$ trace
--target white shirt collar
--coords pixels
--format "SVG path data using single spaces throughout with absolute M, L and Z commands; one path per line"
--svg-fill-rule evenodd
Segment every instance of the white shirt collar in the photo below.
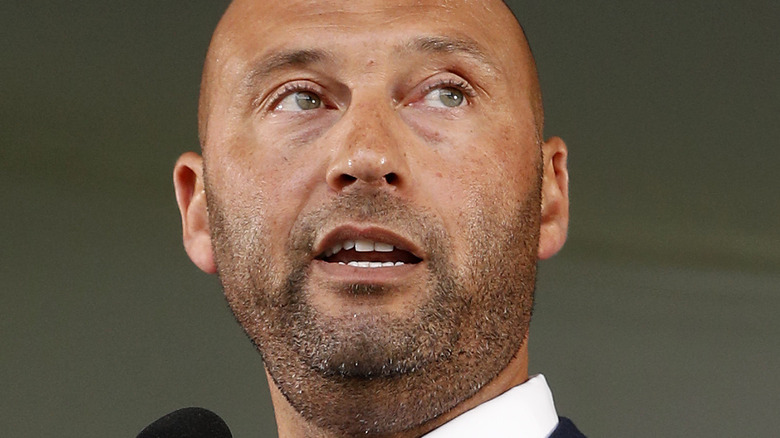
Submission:
M 524 383 L 462 414 L 440 427 L 425 435 L 424 438 L 469 438 L 477 436 L 488 436 L 492 438 L 512 437 L 537 438 L 547 438 L 558 425 L 558 417 L 554 405 L 551 392 L 543 375 L 539 374 L 533 377 Z

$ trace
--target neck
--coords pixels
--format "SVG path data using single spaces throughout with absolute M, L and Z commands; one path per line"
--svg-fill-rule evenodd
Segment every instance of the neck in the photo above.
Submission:
M 419 437 L 444 424 L 465 412 L 479 405 L 500 395 L 510 389 L 528 380 L 528 356 L 526 339 L 523 343 L 521 348 L 507 366 L 491 381 L 471 397 L 463 401 L 447 412 L 423 424 L 401 432 L 385 435 L 370 435 L 374 438 L 406 438 Z M 276 418 L 279 438 L 294 438 L 298 437 L 321 438 L 338 438 L 344 436 L 337 432 L 329 431 L 312 424 L 302 417 L 289 403 L 276 386 L 271 378 L 267 375 Z

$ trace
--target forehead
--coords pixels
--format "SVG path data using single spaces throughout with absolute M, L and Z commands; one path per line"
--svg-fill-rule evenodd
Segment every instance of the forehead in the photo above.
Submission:
M 259 20 L 265 25 L 290 24 L 318 24 L 344 21 L 341 24 L 358 28 L 365 25 L 380 24 L 387 26 L 402 25 L 419 20 L 432 24 L 437 21 L 447 21 L 454 18 L 465 23 L 469 21 L 496 20 L 512 13 L 501 0 L 345 0 L 233 0 L 225 16 L 235 23 Z
M 214 49 L 222 55 L 220 59 L 237 58 L 249 59 L 268 52 L 285 50 L 290 47 L 348 46 L 379 51 L 390 45 L 421 36 L 440 35 L 463 41 L 472 41 L 491 57 L 499 61 L 512 49 L 521 49 L 522 33 L 511 12 L 501 0 L 352 0 L 348 1 L 320 0 L 236 0 L 230 6 L 217 30 Z

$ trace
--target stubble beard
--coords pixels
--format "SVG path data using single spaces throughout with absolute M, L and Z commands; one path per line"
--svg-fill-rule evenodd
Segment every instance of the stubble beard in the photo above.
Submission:
M 532 311 L 539 223 L 539 190 L 535 190 L 509 214 L 488 211 L 475 200 L 467 232 L 471 248 L 470 262 L 459 269 L 452 264 L 451 240 L 439 219 L 427 212 L 416 210 L 384 192 L 358 192 L 340 197 L 328 206 L 301 217 L 294 225 L 287 246 L 288 260 L 272 261 L 268 254 L 269 241 L 259 211 L 229 211 L 211 191 L 207 191 L 214 252 L 225 295 L 239 323 L 260 352 L 270 376 L 285 398 L 305 419 L 337 435 L 379 435 L 411 429 L 441 415 L 473 395 L 507 366 L 526 339 Z M 430 298 L 411 314 L 400 317 L 380 314 L 333 317 L 318 311 L 309 301 L 310 285 L 307 262 L 318 231 L 341 219 L 362 220 L 392 228 L 421 243 L 429 257 L 426 285 Z M 393 289 L 368 285 L 346 285 L 340 293 L 367 294 L 393 294 Z

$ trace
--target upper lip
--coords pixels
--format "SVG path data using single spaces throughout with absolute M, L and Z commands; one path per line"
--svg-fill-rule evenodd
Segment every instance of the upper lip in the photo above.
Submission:
M 425 259 L 426 256 L 421 248 L 409 239 L 397 233 L 380 226 L 368 225 L 342 225 L 336 227 L 322 235 L 318 241 L 315 241 L 314 250 L 314 258 L 321 258 L 325 256 L 326 251 L 338 244 L 350 241 L 365 240 L 384 243 L 392 245 L 395 249 L 409 252 L 414 256 L 420 259 Z

